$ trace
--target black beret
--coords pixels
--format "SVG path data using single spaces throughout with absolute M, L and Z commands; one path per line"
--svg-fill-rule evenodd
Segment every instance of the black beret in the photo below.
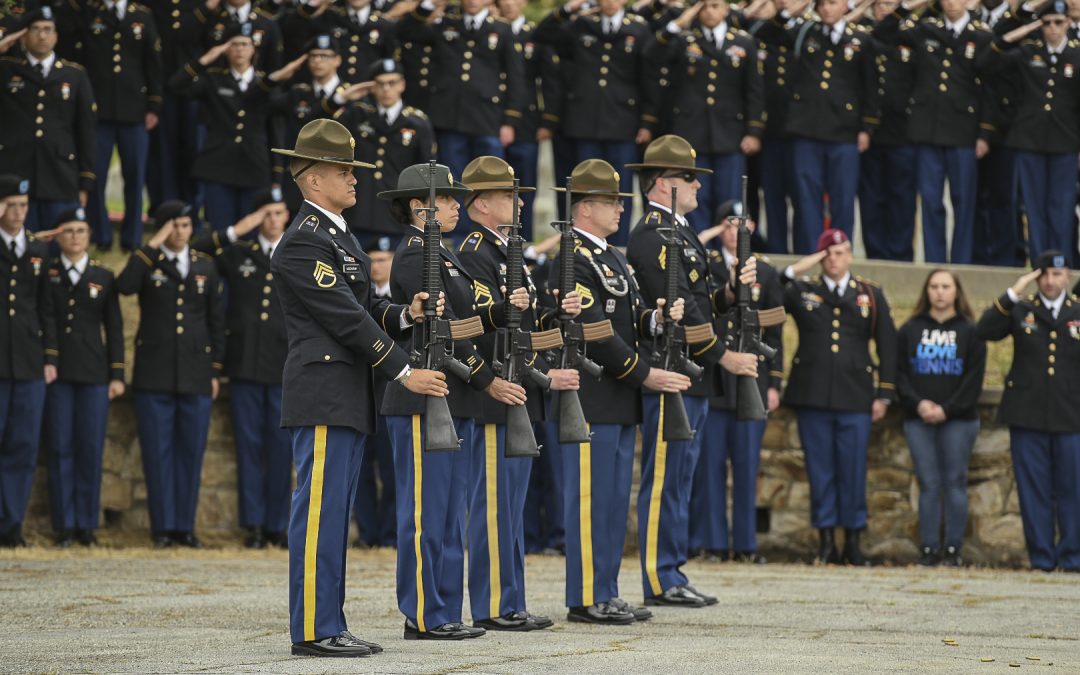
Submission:
M 369 66 L 366 75 L 366 79 L 370 81 L 381 75 L 392 74 L 404 74 L 403 66 L 397 61 L 391 58 L 378 59 Z
M 742 206 L 740 200 L 729 199 L 718 206 L 714 212 L 712 223 L 719 224 L 723 222 L 728 218 L 734 216 L 740 216 L 742 213 Z
M 225 31 L 222 38 L 222 42 L 227 42 L 236 37 L 245 37 L 253 39 L 254 31 L 254 26 L 252 22 L 248 21 L 241 23 L 236 23 L 229 26 Z
M 1066 256 L 1058 250 L 1049 249 L 1042 252 L 1038 257 L 1035 262 L 1034 268 L 1045 271 L 1048 269 L 1068 269 L 1069 262 Z
M 1036 14 L 1036 18 L 1042 18 L 1051 15 L 1067 15 L 1068 11 L 1066 0 L 1053 0 L 1042 7 Z
M 69 222 L 87 222 L 86 212 L 81 206 L 76 208 L 66 209 L 57 215 L 53 222 L 52 227 L 57 228 Z
M 256 192 L 253 200 L 252 213 L 266 205 L 284 202 L 283 194 L 281 189 L 277 187 L 268 187 Z
M 34 23 L 44 21 L 56 23 L 56 16 L 54 11 L 50 6 L 45 5 L 32 12 L 28 12 L 23 19 L 22 24 L 23 29 L 28 28 Z
M 159 228 L 168 222 L 177 218 L 192 215 L 192 209 L 190 205 L 180 200 L 169 200 L 159 205 L 154 214 L 155 227 Z
M 366 253 L 383 252 L 393 252 L 396 247 L 398 236 L 373 236 L 367 243 L 364 248 Z
M 306 53 L 316 49 L 333 51 L 336 55 L 340 53 L 339 43 L 334 37 L 328 34 L 319 34 L 310 39 L 305 45 L 303 51 Z
M 11 196 L 26 195 L 29 193 L 29 180 L 25 179 L 13 174 L 4 174 L 0 176 L 0 200 Z

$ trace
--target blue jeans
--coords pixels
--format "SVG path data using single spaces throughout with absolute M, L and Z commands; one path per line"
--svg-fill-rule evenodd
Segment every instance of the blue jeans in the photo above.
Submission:
M 941 523 L 944 504 L 944 545 L 961 548 L 968 513 L 967 480 L 968 467 L 979 426 L 978 419 L 949 420 L 941 424 L 930 424 L 915 419 L 905 421 L 904 430 L 915 467 L 920 490 L 919 503 L 919 523 L 921 546 L 941 549 Z

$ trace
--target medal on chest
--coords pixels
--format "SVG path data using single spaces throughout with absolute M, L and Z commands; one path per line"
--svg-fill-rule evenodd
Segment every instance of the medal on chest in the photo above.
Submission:
M 195 275 L 194 279 L 196 283 L 197 291 L 199 294 L 203 294 L 205 291 L 206 279 L 208 278 L 204 275 Z
M 819 307 L 823 301 L 823 297 L 816 293 L 810 292 L 802 292 L 801 296 L 804 306 L 807 311 L 812 311 Z
M 1068 63 L 1064 65 L 1063 71 L 1066 78 L 1072 78 L 1074 74 L 1074 67 L 1072 63 Z
M 761 295 L 761 283 L 754 283 L 751 287 L 751 299 L 754 303 L 759 302 Z
M 1021 326 L 1026 334 L 1031 334 L 1037 329 L 1037 325 L 1034 313 L 1032 312 L 1028 312 L 1022 321 Z
M 973 59 L 975 56 L 975 51 L 976 47 L 975 42 L 970 41 L 966 43 L 964 53 L 965 58 L 969 59 Z
M 143 36 L 143 24 L 139 22 L 133 22 L 131 25 L 132 33 L 135 40 L 141 40 Z
M 864 319 L 869 318 L 871 301 L 869 294 L 859 294 L 856 298 L 856 303 L 860 310 L 860 314 Z
M 1075 340 L 1080 340 L 1080 321 L 1072 320 L 1067 322 L 1067 326 L 1069 333 L 1070 337 Z
M 256 272 L 256 267 L 252 258 L 245 258 L 242 264 L 238 267 L 238 272 L 239 270 L 245 279 Z
M 488 42 L 488 46 L 490 50 L 494 50 L 498 47 L 499 38 L 498 34 L 494 32 L 489 33 L 487 40 Z
M 411 143 L 414 138 L 416 134 L 415 130 L 410 128 L 402 128 L 400 131 L 401 135 L 401 139 L 402 145 L 407 147 L 411 145 Z
M 35 276 L 39 276 L 40 274 L 42 263 L 42 258 L 34 257 L 29 258 L 33 268 L 33 272 Z
M 88 289 L 89 297 L 92 299 L 96 299 L 98 298 L 103 287 L 101 285 L 94 283 L 88 283 L 87 287 Z
M 71 91 L 71 85 L 67 82 L 62 82 L 60 89 L 62 100 L 66 101 L 70 99 Z

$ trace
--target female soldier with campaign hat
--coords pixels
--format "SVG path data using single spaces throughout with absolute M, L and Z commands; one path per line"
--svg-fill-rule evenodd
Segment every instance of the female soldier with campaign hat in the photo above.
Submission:
M 83 208 L 74 208 L 60 213 L 47 236 L 59 243 L 60 255 L 52 260 L 48 274 L 48 288 L 55 308 L 54 329 L 59 345 L 57 360 L 58 378 L 47 387 L 45 437 L 49 452 L 49 491 L 51 516 L 58 546 L 69 547 L 73 539 L 86 546 L 96 543 L 94 531 L 98 526 L 102 464 L 109 402 L 125 392 L 123 323 L 113 271 L 89 259 L 90 229 Z
M 469 340 L 455 341 L 454 353 L 472 372 L 468 384 L 452 376 L 447 378 L 450 391 L 448 404 L 463 451 L 431 452 L 422 451 L 424 398 L 408 392 L 396 382 L 388 384 L 382 407 L 394 452 L 398 501 L 398 603 L 405 617 L 405 639 L 459 639 L 483 636 L 485 629 L 462 625 L 464 562 L 463 544 L 470 456 L 482 452 L 482 438 L 476 433 L 474 421 L 482 412 L 483 392 L 509 406 L 525 403 L 525 389 L 497 377 Z M 447 167 L 439 164 L 433 177 L 427 164 L 408 166 L 399 177 L 397 189 L 379 193 L 379 198 L 391 201 L 391 210 L 407 232 L 397 250 L 391 276 L 391 296 L 398 301 L 422 290 L 424 246 L 423 233 L 424 219 L 414 211 L 427 206 L 431 178 L 436 186 L 436 217 L 444 234 L 456 228 L 460 206 L 457 198 L 470 194 L 472 190 L 455 180 Z M 477 316 L 472 275 L 463 267 L 456 253 L 444 245 L 440 249 L 441 283 L 446 295 L 445 315 L 455 320 Z M 528 299 L 524 297 L 521 308 L 527 307 Z
M 212 401 L 217 395 L 224 354 L 225 337 L 221 282 L 212 258 L 189 247 L 193 224 L 191 207 L 182 201 L 166 201 L 153 214 L 159 229 L 147 244 L 136 250 L 116 280 L 119 293 L 139 295 L 140 321 L 136 337 L 133 385 L 143 466 L 146 479 L 152 536 L 155 546 L 166 547 L 175 544 L 199 548 L 194 529 L 201 468 L 207 439 Z

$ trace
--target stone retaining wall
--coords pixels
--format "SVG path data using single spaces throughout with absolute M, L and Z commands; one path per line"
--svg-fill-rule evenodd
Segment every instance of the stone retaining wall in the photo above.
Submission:
M 985 392 L 981 406 L 982 428 L 975 448 L 969 479 L 970 515 L 964 557 L 977 564 L 1012 566 L 1026 564 L 1021 523 L 1009 452 L 1008 431 L 992 423 L 1000 393 Z M 768 531 L 759 535 L 759 547 L 771 557 L 782 559 L 810 558 L 818 538 L 809 521 L 809 490 L 794 415 L 784 408 L 772 415 L 766 431 L 758 487 L 758 507 L 768 510 Z M 874 426 L 871 438 L 868 484 L 869 525 L 864 548 L 869 553 L 901 564 L 916 558 L 918 489 L 909 453 L 902 433 L 900 413 L 894 409 L 883 422 Z M 149 526 L 146 495 L 136 434 L 133 401 L 128 394 L 112 404 L 105 455 L 101 506 L 105 511 L 107 526 L 130 532 L 148 532 Z M 226 387 L 213 409 L 197 517 L 197 531 L 211 540 L 238 538 L 236 469 Z M 41 455 L 26 530 L 48 533 L 49 529 L 45 456 Z M 634 548 L 636 527 L 635 509 L 631 508 L 628 548 Z

